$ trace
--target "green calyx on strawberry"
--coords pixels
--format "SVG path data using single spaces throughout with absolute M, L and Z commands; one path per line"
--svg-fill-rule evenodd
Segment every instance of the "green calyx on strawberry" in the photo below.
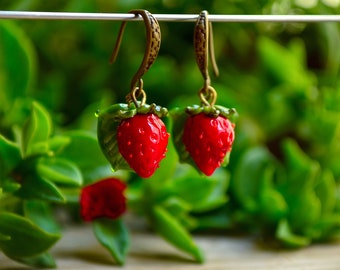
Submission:
M 149 105 L 145 104 L 137 108 L 134 103 L 129 104 L 117 104 L 113 105 L 103 112 L 98 113 L 98 141 L 103 152 L 111 164 L 113 170 L 124 169 L 132 169 L 141 177 L 146 178 L 152 176 L 155 171 L 159 166 L 160 161 L 165 157 L 169 135 L 164 124 L 160 118 L 166 116 L 168 112 L 166 108 L 161 107 L 154 104 Z
M 173 122 L 173 137 L 175 146 L 182 162 L 191 164 L 204 174 L 208 176 L 212 175 L 217 168 L 221 166 L 226 166 L 229 160 L 229 156 L 235 136 L 234 131 L 234 124 L 229 120 L 234 118 L 237 114 L 235 109 L 229 109 L 218 105 L 212 106 L 201 106 L 195 105 L 191 107 L 187 107 L 185 111 L 177 109 L 172 112 Z

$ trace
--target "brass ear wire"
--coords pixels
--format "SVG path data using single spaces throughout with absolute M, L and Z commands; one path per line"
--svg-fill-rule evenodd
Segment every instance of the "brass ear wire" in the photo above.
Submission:
M 210 56 L 213 69 L 216 76 L 220 74 L 216 63 L 214 50 L 213 37 L 212 25 L 208 18 L 208 12 L 204 10 L 200 14 L 197 20 L 194 31 L 194 45 L 196 60 L 201 73 L 204 79 L 204 87 L 200 90 L 199 95 L 201 100 L 204 105 L 209 106 L 213 106 L 216 100 L 217 95 L 215 89 L 210 85 L 211 83 L 208 67 L 209 56 Z
M 140 66 L 136 73 L 133 77 L 130 84 L 131 90 L 130 94 L 126 97 L 128 102 L 133 101 L 137 107 L 145 104 L 146 98 L 146 92 L 142 89 L 143 83 L 142 77 L 152 65 L 156 59 L 160 48 L 161 40 L 161 34 L 160 27 L 157 21 L 151 13 L 146 10 L 136 9 L 128 12 L 131 13 L 142 16 L 146 29 L 146 46 L 145 50 L 144 57 Z M 113 63 L 116 59 L 120 46 L 122 39 L 123 34 L 127 21 L 123 21 L 121 25 L 116 42 L 115 46 L 110 59 L 110 63 Z M 137 98 L 142 95 L 142 100 L 141 104 L 138 104 Z

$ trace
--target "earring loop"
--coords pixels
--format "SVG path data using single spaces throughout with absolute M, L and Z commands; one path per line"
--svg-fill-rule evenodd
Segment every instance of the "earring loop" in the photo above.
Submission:
M 146 104 L 146 94 L 143 88 L 143 81 L 140 77 L 139 81 L 139 85 L 134 87 L 130 93 L 126 96 L 127 103 L 129 103 L 133 102 L 134 103 L 136 107 L 140 107 Z M 142 98 L 140 102 L 139 104 L 137 98 L 141 96 Z
M 152 14 L 146 10 L 136 9 L 138 10 L 132 10 L 128 13 L 132 13 L 137 16 L 141 15 L 145 23 L 146 31 L 146 46 L 145 50 L 144 57 L 140 66 L 136 73 L 133 77 L 131 81 L 130 87 L 132 92 L 133 92 L 138 82 L 140 85 L 140 81 L 142 77 L 152 65 L 157 57 L 160 48 L 161 40 L 161 34 L 160 27 L 158 22 Z M 116 59 L 120 46 L 122 39 L 123 34 L 127 21 L 123 21 L 121 25 L 116 42 L 115 46 L 110 59 L 110 63 L 113 63 Z
M 208 64 L 209 56 L 210 54 L 211 61 L 215 75 L 218 76 L 219 73 L 215 58 L 213 43 L 213 38 L 212 25 L 210 21 L 209 23 L 208 16 L 208 12 L 204 10 L 200 14 L 197 20 L 194 31 L 194 45 L 196 60 L 201 73 L 204 79 L 204 88 L 207 92 L 210 85 L 210 78 L 208 68 Z

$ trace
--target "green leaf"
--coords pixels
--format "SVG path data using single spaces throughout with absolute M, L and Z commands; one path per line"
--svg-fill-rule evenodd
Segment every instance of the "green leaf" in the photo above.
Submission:
M 289 171 L 303 171 L 310 170 L 311 165 L 312 166 L 317 166 L 311 163 L 315 163 L 299 146 L 297 142 L 291 139 L 285 139 L 282 145 L 285 161 L 286 166 Z
M 310 191 L 302 191 L 298 194 L 292 195 L 286 199 L 289 207 L 288 220 L 292 228 L 296 231 L 303 232 L 308 230 L 309 226 L 313 226 L 317 222 L 321 216 L 321 204 L 319 198 L 316 196 L 314 191 Z
M 97 239 L 110 253 L 114 259 L 119 265 L 124 265 L 126 256 L 129 246 L 129 234 L 127 229 L 123 223 L 121 219 L 114 220 L 106 219 L 98 219 L 93 222 L 94 233 Z
M 212 191 L 216 182 L 214 179 L 199 175 L 197 172 L 187 165 L 181 165 L 177 173 L 178 177 L 177 177 L 170 183 L 172 184 L 171 188 L 175 194 L 176 194 L 194 208 L 198 204 L 199 204 L 207 198 Z M 191 191 L 195 190 L 195 192 Z
M 284 197 L 283 197 L 281 193 L 274 189 L 266 189 L 261 192 L 260 199 L 260 213 L 262 217 L 266 220 L 270 222 L 276 222 L 286 216 L 288 211 L 288 207 Z
M 212 230 L 227 229 L 232 227 L 233 223 L 233 221 L 230 216 L 226 213 L 226 209 L 222 208 L 222 210 L 214 211 L 211 213 L 206 214 L 208 215 L 198 216 L 196 219 L 198 224 L 197 225 L 197 229 L 200 230 L 200 229 L 205 230 L 205 229 Z
M 57 266 L 55 261 L 51 254 L 47 252 L 41 254 L 40 255 L 28 258 L 18 258 L 20 259 L 14 258 L 14 259 L 28 266 L 30 266 L 36 268 L 56 268 L 56 266 Z
M 258 197 L 261 191 L 262 186 L 264 177 L 266 173 L 266 169 L 268 166 L 272 167 L 274 163 L 274 159 L 267 149 L 261 146 L 251 148 L 244 153 L 236 168 L 231 186 L 235 195 L 238 200 L 244 207 L 250 211 L 256 211 L 258 207 Z
M 59 240 L 60 235 L 47 233 L 35 225 L 29 220 L 20 216 L 10 213 L 2 212 L 0 215 L 0 230 L 4 235 L 8 235 L 10 238 L 10 240 L 0 241 L 0 248 L 8 257 L 13 258 L 20 258 L 31 257 L 39 255 L 47 250 Z
M 40 158 L 37 167 L 37 173 L 43 178 L 55 183 L 74 186 L 81 186 L 83 181 L 82 180 L 82 175 L 79 169 L 74 163 L 64 159 L 58 158 Z
M 258 39 L 258 51 L 264 65 L 273 76 L 281 83 L 288 83 L 291 87 L 286 89 L 290 89 L 293 87 L 294 91 L 298 90 L 302 92 L 310 89 L 312 85 L 313 81 L 313 77 L 307 71 L 303 63 L 300 62 L 300 58 L 298 58 L 291 52 L 286 48 L 277 43 L 269 38 L 263 36 Z M 301 42 L 299 46 L 304 46 Z
M 174 192 L 176 194 L 189 204 L 192 208 L 192 211 L 197 213 L 212 210 L 226 203 L 227 199 L 226 194 L 226 190 L 228 186 L 229 181 L 229 177 L 227 173 L 222 169 L 216 170 L 216 172 L 210 177 L 203 176 L 199 174 L 193 169 L 187 165 L 181 165 L 177 173 L 178 176 L 173 180 L 171 188 Z M 193 189 L 196 192 L 192 192 Z
M 83 176 L 84 184 L 88 184 L 100 179 L 104 178 L 108 176 L 112 176 L 112 172 L 111 167 L 109 163 L 104 156 L 101 151 L 95 134 L 89 132 L 81 131 L 72 131 L 65 134 L 65 136 L 69 137 L 71 141 L 63 150 L 58 156 L 67 160 L 73 161 L 81 171 Z
M 265 168 L 263 178 L 262 185 L 260 190 L 259 199 L 259 209 L 257 215 L 259 215 L 267 222 L 271 223 L 275 223 L 282 219 L 286 217 L 288 210 L 288 206 L 284 197 L 277 189 L 276 191 L 274 184 L 273 185 L 274 179 L 275 167 L 270 165 Z
M 71 141 L 71 138 L 67 136 L 56 135 L 48 139 L 47 143 L 48 145 L 49 150 L 53 152 L 56 155 L 60 153 Z
M 54 184 L 49 181 L 44 179 L 36 174 L 27 174 L 23 179 L 21 184 L 21 188 L 15 192 L 15 195 L 25 199 L 39 199 L 54 202 L 61 203 L 65 203 L 65 199 L 63 195 L 60 191 Z
M 189 230 L 194 229 L 197 225 L 197 224 L 196 220 L 189 215 L 191 208 L 191 206 L 182 199 L 174 196 L 172 196 L 167 199 L 161 203 L 161 206 L 173 216 L 177 219 L 179 223 L 180 223 L 186 228 Z
M 0 242 L 3 241 L 7 241 L 11 239 L 11 237 L 7 235 L 1 234 L 0 232 Z
M 195 243 L 191 236 L 185 228 L 170 214 L 161 206 L 156 206 L 152 208 L 151 217 L 151 222 L 156 232 L 160 234 L 163 238 L 176 247 L 192 256 L 196 261 L 202 263 L 204 260 L 202 253 Z
M 27 218 L 29 218 L 32 222 L 45 231 L 51 233 L 59 233 L 60 231 L 59 225 L 56 223 L 53 212 L 49 204 L 45 202 L 41 201 L 33 200 L 27 200 L 25 201 L 24 202 L 24 213 Z
M 2 183 L 1 182 L 9 172 L 11 172 L 19 163 L 21 159 L 21 157 L 20 150 L 18 146 L 12 142 L 8 140 L 0 134 L 0 184 Z
M 14 181 L 17 181 L 13 178 L 9 177 L 10 178 L 5 178 L 2 182 L 3 191 L 7 193 L 12 193 L 19 189 L 22 186 L 18 183 Z
M 79 201 L 81 190 L 79 187 L 60 187 L 59 189 L 63 195 L 65 199 L 68 204 L 79 204 Z
M 228 200 L 228 199 L 227 195 L 226 195 L 229 183 L 229 175 L 226 171 L 222 169 L 217 169 L 213 175 L 205 179 L 209 179 L 209 181 L 213 182 L 213 186 L 210 193 L 208 193 L 208 196 L 203 200 L 202 200 L 193 206 L 193 212 L 198 213 L 204 212 L 211 211 L 224 205 L 225 205 Z
M 13 22 L 2 20 L 0 23 L 0 90 L 1 110 L 7 111 L 16 99 L 25 95 L 35 79 L 36 71 L 36 57 L 31 42 L 25 33 Z
M 310 240 L 306 237 L 300 236 L 293 233 L 292 232 L 289 225 L 288 221 L 284 219 L 280 221 L 276 231 L 276 236 L 286 247 L 293 248 L 297 248 L 304 247 L 310 244 Z
M 25 157 L 30 155 L 46 153 L 49 151 L 47 141 L 51 135 L 52 129 L 52 122 L 49 114 L 47 110 L 43 106 L 36 102 L 32 102 L 32 108 L 30 116 L 24 125 L 22 133 L 22 151 Z
M 322 215 L 326 215 L 332 213 L 334 210 L 336 203 L 336 193 L 337 187 L 336 182 L 332 173 L 330 170 L 324 169 L 321 176 L 318 184 L 316 185 L 315 190 L 316 195 L 319 199 L 321 203 L 321 207 Z

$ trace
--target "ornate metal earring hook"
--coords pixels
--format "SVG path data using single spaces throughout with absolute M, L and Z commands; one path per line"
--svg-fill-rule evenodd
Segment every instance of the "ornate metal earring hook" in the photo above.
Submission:
M 199 68 L 202 74 L 204 79 L 210 84 L 210 78 L 208 70 L 208 61 L 210 56 L 214 72 L 217 77 L 219 74 L 218 68 L 216 63 L 214 51 L 213 36 L 212 25 L 210 21 L 209 23 L 208 16 L 208 12 L 204 10 L 200 14 L 197 20 L 194 32 L 194 44 L 196 60 Z
M 208 106 L 214 104 L 216 100 L 216 91 L 210 86 L 211 82 L 208 69 L 209 55 L 212 63 L 213 70 L 216 76 L 220 75 L 219 74 L 218 68 L 216 63 L 214 50 L 212 25 L 208 18 L 208 11 L 202 11 L 199 16 L 196 23 L 194 31 L 194 45 L 196 60 L 201 73 L 204 79 L 204 86 L 199 93 L 202 103 Z
M 161 34 L 160 27 L 157 21 L 151 13 L 146 10 L 137 9 L 129 11 L 137 16 L 140 15 L 143 19 L 145 24 L 146 30 L 146 46 L 145 50 L 144 57 L 140 66 L 136 73 L 133 77 L 130 85 L 131 89 L 131 93 L 127 97 L 128 102 L 132 100 L 138 107 L 137 97 L 142 96 L 142 106 L 145 102 L 146 98 L 146 94 L 142 88 L 143 82 L 142 77 L 152 65 L 157 57 L 160 48 L 161 40 Z M 123 21 L 121 25 L 115 46 L 110 59 L 110 63 L 112 63 L 116 60 L 122 39 L 123 34 L 127 21 Z

